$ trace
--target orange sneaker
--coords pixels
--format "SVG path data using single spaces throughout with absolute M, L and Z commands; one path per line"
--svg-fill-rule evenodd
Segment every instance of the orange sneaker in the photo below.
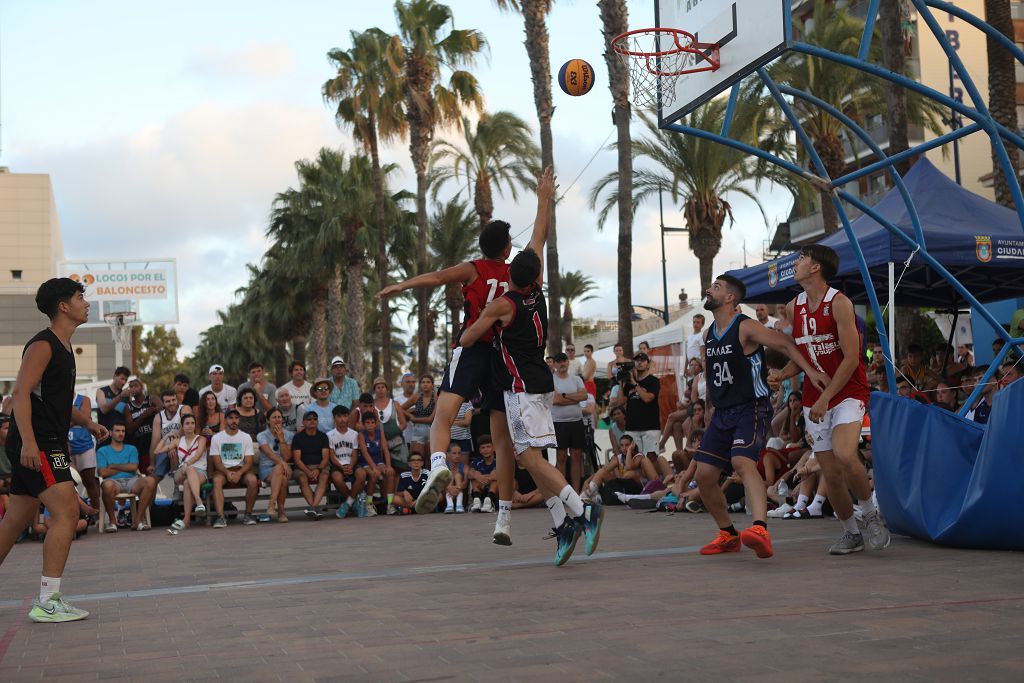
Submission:
M 760 559 L 769 558 L 773 556 L 773 551 L 769 532 L 766 528 L 759 525 L 754 525 L 741 532 L 740 537 L 742 544 L 753 550 Z
M 720 530 L 718 536 L 711 542 L 700 549 L 700 554 L 705 555 L 711 555 L 732 552 L 739 552 L 741 549 L 741 544 L 740 537 L 732 535 L 724 530 Z

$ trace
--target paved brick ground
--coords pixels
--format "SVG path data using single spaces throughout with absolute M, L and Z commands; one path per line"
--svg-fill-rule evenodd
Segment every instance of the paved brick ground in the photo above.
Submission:
M 575 558 L 562 569 L 550 565 L 552 542 L 540 540 L 547 523 L 546 510 L 515 511 L 513 548 L 489 544 L 493 515 L 474 515 L 308 521 L 215 530 L 204 527 L 172 538 L 162 530 L 89 537 L 75 543 L 64 586 L 76 604 L 93 612 L 88 621 L 60 626 L 31 624 L 23 615 L 37 586 L 41 546 L 33 543 L 17 547 L 0 570 L 0 679 L 325 681 L 344 680 L 585 680 L 633 677 L 703 681 L 902 680 L 1024 680 L 1024 591 L 1020 553 L 950 550 L 898 537 L 887 551 L 832 559 L 824 550 L 840 528 L 835 521 L 773 523 L 776 558 L 760 561 L 750 552 L 715 558 L 699 557 L 695 548 L 713 535 L 707 515 L 664 515 L 609 508 L 601 549 L 591 559 Z

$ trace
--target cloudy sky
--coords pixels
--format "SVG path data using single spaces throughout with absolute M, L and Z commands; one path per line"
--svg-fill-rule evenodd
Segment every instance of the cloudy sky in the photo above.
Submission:
M 321 146 L 352 149 L 351 135 L 336 128 L 331 111 L 322 101 L 319 87 L 333 74 L 325 55 L 331 47 L 348 48 L 349 31 L 373 27 L 396 31 L 392 3 L 344 0 L 291 3 L 247 0 L 83 3 L 69 0 L 40 3 L 24 1 L 0 5 L 0 76 L 2 127 L 1 163 L 15 172 L 49 173 L 52 177 L 67 259 L 177 258 L 180 283 L 180 334 L 188 351 L 246 280 L 245 263 L 258 262 L 266 246 L 264 231 L 273 195 L 296 183 L 294 161 L 314 157 Z M 572 57 L 586 58 L 596 69 L 597 85 L 587 97 L 571 98 L 555 89 L 554 146 L 559 185 L 568 192 L 557 214 L 562 269 L 583 271 L 599 284 L 599 297 L 578 306 L 578 315 L 615 318 L 615 224 L 600 232 L 586 198 L 596 180 L 615 167 L 615 153 L 601 148 L 613 130 L 598 11 L 594 0 L 559 0 L 549 21 L 553 69 Z M 450 0 L 457 27 L 481 29 L 490 44 L 490 55 L 476 68 L 489 110 L 508 110 L 536 122 L 521 18 L 499 12 L 489 0 Z M 633 286 L 635 303 L 661 307 L 662 295 L 657 205 L 643 206 L 635 219 Z M 735 197 L 736 219 L 715 268 L 742 266 L 744 239 L 748 262 L 757 263 L 769 231 L 752 203 Z M 680 288 L 697 297 L 697 263 L 686 247 L 686 236 L 667 237 L 669 301 L 675 301 Z M 521 230 L 533 219 L 532 197 L 518 207 L 499 197 L 495 213 Z M 406 146 L 398 143 L 384 153 L 404 169 L 398 181 L 410 190 L 416 188 Z M 628 0 L 631 28 L 654 24 L 652 0 Z M 774 224 L 788 213 L 788 198 L 767 194 L 764 205 Z M 682 225 L 678 207 L 666 207 L 666 225 Z

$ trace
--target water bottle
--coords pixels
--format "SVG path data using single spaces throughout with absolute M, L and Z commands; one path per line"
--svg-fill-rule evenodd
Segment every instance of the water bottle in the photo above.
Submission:
M 778 484 L 777 490 L 780 497 L 785 497 L 789 495 L 790 489 L 788 485 L 784 479 L 781 479 Z

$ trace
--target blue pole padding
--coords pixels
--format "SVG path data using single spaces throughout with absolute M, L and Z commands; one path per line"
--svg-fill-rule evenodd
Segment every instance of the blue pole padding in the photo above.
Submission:
M 927 245 L 916 206 L 912 200 L 900 174 L 895 169 L 892 161 L 887 159 L 886 155 L 878 145 L 863 128 L 837 108 L 812 94 L 787 86 L 781 86 L 780 90 L 785 94 L 802 99 L 822 109 L 837 119 L 855 133 L 879 159 L 886 162 L 888 166 L 888 172 L 905 203 L 914 231 L 917 242 L 923 246 Z M 839 186 L 838 182 L 834 181 L 833 186 Z
M 912 0 L 919 13 L 927 24 L 955 70 L 973 102 L 978 112 L 983 118 L 979 121 L 988 133 L 1005 177 L 1014 181 L 1008 183 L 1021 224 L 1024 231 L 1024 198 L 1014 169 L 1001 138 L 994 125 L 994 121 L 970 74 L 949 42 L 948 38 L 923 0 Z
M 883 348 L 889 348 L 888 335 L 883 316 L 872 281 L 871 275 L 861 248 L 852 229 L 851 222 L 834 189 L 830 192 L 830 198 L 842 223 L 858 264 L 873 313 L 876 318 L 876 325 Z M 779 105 L 800 139 L 810 160 L 822 178 L 829 179 L 828 173 L 810 138 L 792 109 L 764 67 L 756 71 Z M 889 391 L 893 395 L 896 391 L 896 379 L 892 360 L 883 354 Z
M 860 178 L 871 174 L 880 169 L 891 166 L 908 158 L 913 157 L 949 143 L 954 140 L 960 139 L 983 129 L 979 123 L 973 123 L 950 132 L 887 158 L 851 172 L 834 180 L 833 184 L 838 187 L 842 186 Z
M 858 59 L 866 61 L 871 47 L 875 25 L 879 9 L 880 0 L 870 0 L 865 22 L 865 27 L 858 55 Z

